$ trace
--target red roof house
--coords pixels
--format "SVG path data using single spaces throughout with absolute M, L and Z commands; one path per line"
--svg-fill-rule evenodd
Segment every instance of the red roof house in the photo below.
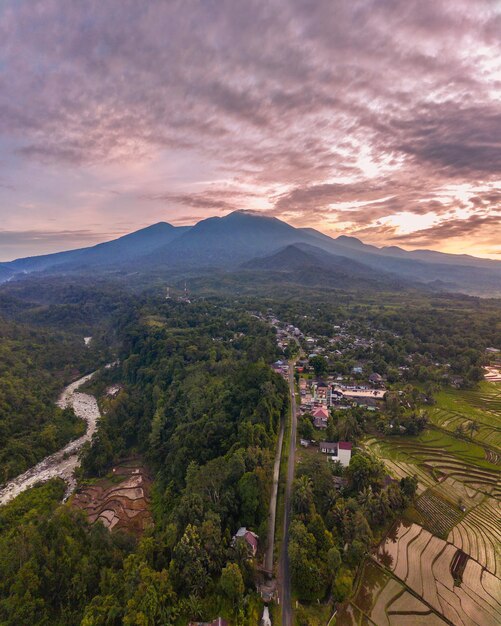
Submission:
M 251 550 L 253 556 L 255 556 L 257 552 L 258 546 L 258 535 L 249 530 L 245 527 L 241 527 L 234 536 L 233 541 L 234 543 L 238 540 L 244 540 L 247 544 Z
M 327 420 L 329 416 L 329 413 L 326 408 L 322 407 L 318 407 L 313 413 L 313 417 L 315 418 L 319 418 Z

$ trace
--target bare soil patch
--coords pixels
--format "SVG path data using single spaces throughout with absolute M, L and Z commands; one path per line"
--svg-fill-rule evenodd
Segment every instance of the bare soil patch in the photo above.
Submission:
M 72 499 L 72 505 L 84 511 L 91 525 L 99 521 L 110 530 L 123 530 L 139 536 L 153 523 L 150 508 L 150 496 L 152 480 L 146 468 L 137 460 L 129 460 L 113 468 L 111 475 L 96 482 L 96 483 L 79 488 Z

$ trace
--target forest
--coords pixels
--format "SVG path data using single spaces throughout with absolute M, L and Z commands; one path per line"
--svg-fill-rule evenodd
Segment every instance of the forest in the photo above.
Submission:
M 244 546 L 232 544 L 232 536 L 241 525 L 252 528 L 265 543 L 270 475 L 279 420 L 287 408 L 287 385 L 266 364 L 277 356 L 273 332 L 264 324 L 244 313 L 206 303 L 190 305 L 175 303 L 139 303 L 118 324 L 123 341 L 119 369 L 105 370 L 102 379 L 92 383 L 98 387 L 120 378 L 126 389 L 112 402 L 91 444 L 83 451 L 82 468 L 83 480 L 105 475 L 122 456 L 142 455 L 157 474 L 153 499 L 154 529 L 138 542 L 95 526 L 88 527 L 79 512 L 57 504 L 57 485 L 39 487 L 39 496 L 24 494 L 24 505 L 15 501 L 4 508 L 8 520 L 18 519 L 2 528 L 1 562 L 8 565 L 2 572 L 1 620 L 9 624 L 22 623 L 93 624 L 170 624 L 183 617 L 203 619 L 220 613 L 245 624 L 256 609 L 253 562 Z M 99 558 L 92 551 L 102 543 Z M 49 526 L 42 522 L 51 510 Z
M 0 463 L 1 468 L 0 481 L 5 481 L 30 467 L 47 455 L 57 450 L 70 440 L 79 436 L 86 430 L 83 422 L 76 417 L 71 410 L 62 410 L 55 406 L 55 401 L 62 387 L 76 377 L 92 368 L 95 362 L 95 353 L 86 349 L 83 338 L 61 332 L 57 332 L 17 323 L 0 318 Z

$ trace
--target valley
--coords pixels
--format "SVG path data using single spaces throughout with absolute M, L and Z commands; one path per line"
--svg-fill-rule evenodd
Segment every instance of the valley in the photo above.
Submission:
M 67 623 L 98 624 L 99 614 L 116 615 L 114 625 L 147 612 L 156 624 L 172 613 L 172 626 L 222 619 L 231 624 L 256 625 L 266 607 L 273 623 L 298 626 L 423 623 L 478 625 L 498 620 L 494 598 L 500 573 L 499 448 L 495 439 L 499 415 L 499 384 L 482 378 L 497 356 L 492 347 L 500 344 L 497 301 L 475 302 L 475 325 L 468 300 L 412 292 L 412 310 L 393 291 L 366 290 L 364 281 L 351 283 L 349 290 L 311 287 L 299 295 L 289 284 L 279 295 L 259 292 L 225 296 L 226 283 L 210 294 L 202 276 L 185 291 L 151 285 L 142 292 L 118 290 L 115 282 L 82 283 L 77 290 L 63 280 L 54 291 L 24 280 L 0 289 L 0 304 L 15 296 L 15 311 L 50 334 L 65 331 L 64 342 L 81 346 L 76 363 L 114 363 L 70 384 L 58 402 L 88 422 L 88 431 L 4 487 L 0 518 L 0 553 L 5 587 L 0 586 L 0 613 L 8 624 L 23 604 L 18 593 L 2 604 L 20 571 L 11 551 L 30 532 L 28 556 L 40 540 L 56 551 L 55 538 L 69 536 L 78 548 L 64 567 L 54 560 L 49 573 L 69 597 L 63 610 L 42 587 L 33 592 L 46 603 L 42 613 L 33 608 L 34 622 L 50 615 Z M 83 300 L 94 316 L 81 323 L 68 314 L 68 302 Z M 98 538 L 103 547 L 94 569 L 83 568 L 80 561 Z M 67 582 L 67 573 L 78 574 L 88 593 L 74 598 Z M 2 530 L 2 515 L 21 521 Z M 145 588 L 158 599 L 146 605 Z M 29 567 L 45 568 L 45 556 Z M 444 333 L 446 319 L 453 329 Z
M 0 0 L 0 626 L 501 626 L 501 0 L 435 0 L 419 2 L 361 0 L 141 1 Z

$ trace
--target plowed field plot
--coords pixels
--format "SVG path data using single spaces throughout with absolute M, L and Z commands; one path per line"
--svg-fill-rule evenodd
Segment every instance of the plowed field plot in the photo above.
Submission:
M 449 476 L 434 487 L 433 491 L 440 496 L 458 506 L 464 506 L 468 511 L 479 504 L 485 499 L 485 495 L 473 488 L 469 487 L 461 482 L 450 477 Z
M 380 545 L 377 556 L 379 563 L 393 573 L 404 585 L 449 622 L 463 626 L 498 626 L 501 622 L 501 581 L 474 559 L 468 558 L 464 564 L 464 557 L 460 554 L 462 581 L 460 585 L 455 584 L 452 568 L 457 570 L 458 556 L 458 548 L 450 543 L 435 536 L 417 524 L 401 523 L 394 527 L 387 537 Z M 387 623 L 380 620 L 377 624 Z
M 436 404 L 430 411 L 430 417 L 433 423 L 440 427 L 453 432 L 459 427 L 463 428 L 468 436 L 471 436 L 475 440 L 495 448 L 501 448 L 501 383 L 483 382 L 475 390 L 446 390 L 439 393 L 436 397 Z M 470 431 L 468 427 L 472 421 L 477 423 L 478 430 Z
M 425 525 L 428 530 L 437 536 L 445 538 L 453 528 L 462 518 L 463 514 L 459 508 L 455 507 L 438 495 L 432 491 L 430 489 L 417 499 L 415 506 L 426 522 Z
M 382 570 L 377 564 L 370 560 L 366 560 L 355 596 L 350 604 L 341 608 L 337 616 L 336 626 L 351 626 L 367 624 L 374 624 L 378 626 L 443 626 L 447 623 L 434 612 L 432 608 L 412 594 L 403 584 Z
M 150 511 L 150 495 L 151 479 L 143 466 L 133 462 L 120 465 L 113 469 L 112 476 L 100 480 L 93 484 L 80 488 L 72 498 L 72 505 L 83 510 L 86 514 L 90 524 L 100 522 L 111 531 L 120 529 L 136 534 L 140 534 L 153 523 Z

